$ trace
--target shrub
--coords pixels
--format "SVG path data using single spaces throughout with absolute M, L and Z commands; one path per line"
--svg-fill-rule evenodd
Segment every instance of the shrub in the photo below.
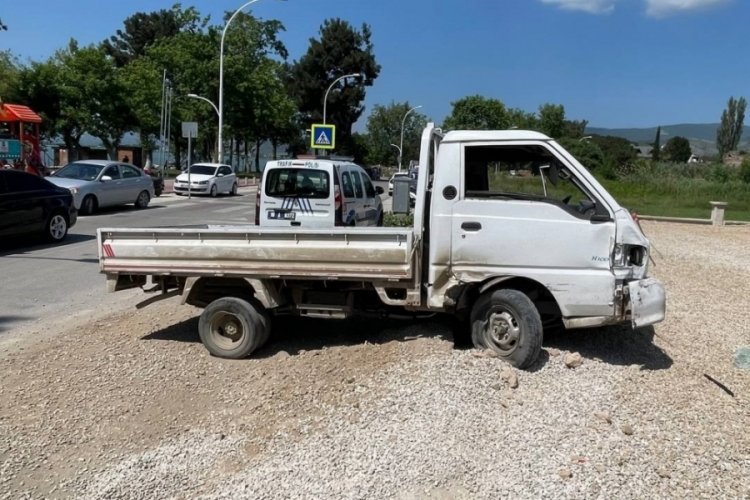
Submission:
M 395 214 L 390 212 L 384 213 L 384 226 L 393 227 L 409 227 L 413 225 L 413 214 Z
M 742 163 L 739 170 L 739 176 L 741 180 L 745 183 L 750 184 L 750 158 L 745 158 Z

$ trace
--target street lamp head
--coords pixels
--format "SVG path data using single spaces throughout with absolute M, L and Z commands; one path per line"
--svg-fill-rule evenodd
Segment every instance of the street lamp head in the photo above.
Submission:
M 188 93 L 187 96 L 188 97 L 195 98 L 200 97 L 196 94 L 192 93 Z

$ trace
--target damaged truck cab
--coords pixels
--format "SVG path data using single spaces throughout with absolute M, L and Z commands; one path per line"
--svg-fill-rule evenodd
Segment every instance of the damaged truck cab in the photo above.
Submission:
M 459 302 L 469 293 L 468 299 L 498 287 L 514 287 L 535 296 L 540 315 L 551 321 L 561 320 L 567 328 L 591 327 L 631 320 L 635 327 L 663 320 L 665 305 L 664 290 L 656 280 L 646 278 L 649 259 L 649 242 L 631 216 L 578 161 L 554 141 L 538 132 L 510 131 L 458 131 L 432 137 L 435 154 L 431 184 L 425 191 L 431 192 L 431 200 L 425 220 L 429 221 L 428 270 L 426 288 L 429 308 L 445 309 L 452 300 Z

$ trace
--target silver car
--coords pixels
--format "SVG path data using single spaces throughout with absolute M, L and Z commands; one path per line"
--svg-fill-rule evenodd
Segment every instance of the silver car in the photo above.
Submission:
M 154 194 L 154 189 L 151 177 L 132 165 L 128 164 L 105 160 L 81 160 L 69 164 L 47 178 L 50 182 L 70 190 L 74 197 L 74 202 L 81 215 L 88 215 L 100 208 L 133 203 L 136 208 L 146 208 Z

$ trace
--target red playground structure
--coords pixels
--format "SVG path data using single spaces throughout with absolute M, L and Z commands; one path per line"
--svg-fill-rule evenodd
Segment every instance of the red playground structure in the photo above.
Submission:
M 10 166 L 17 169 L 22 169 L 38 175 L 43 175 L 44 167 L 41 160 L 40 139 L 40 125 L 42 121 L 41 117 L 28 107 L 23 105 L 0 103 L 0 166 Z

